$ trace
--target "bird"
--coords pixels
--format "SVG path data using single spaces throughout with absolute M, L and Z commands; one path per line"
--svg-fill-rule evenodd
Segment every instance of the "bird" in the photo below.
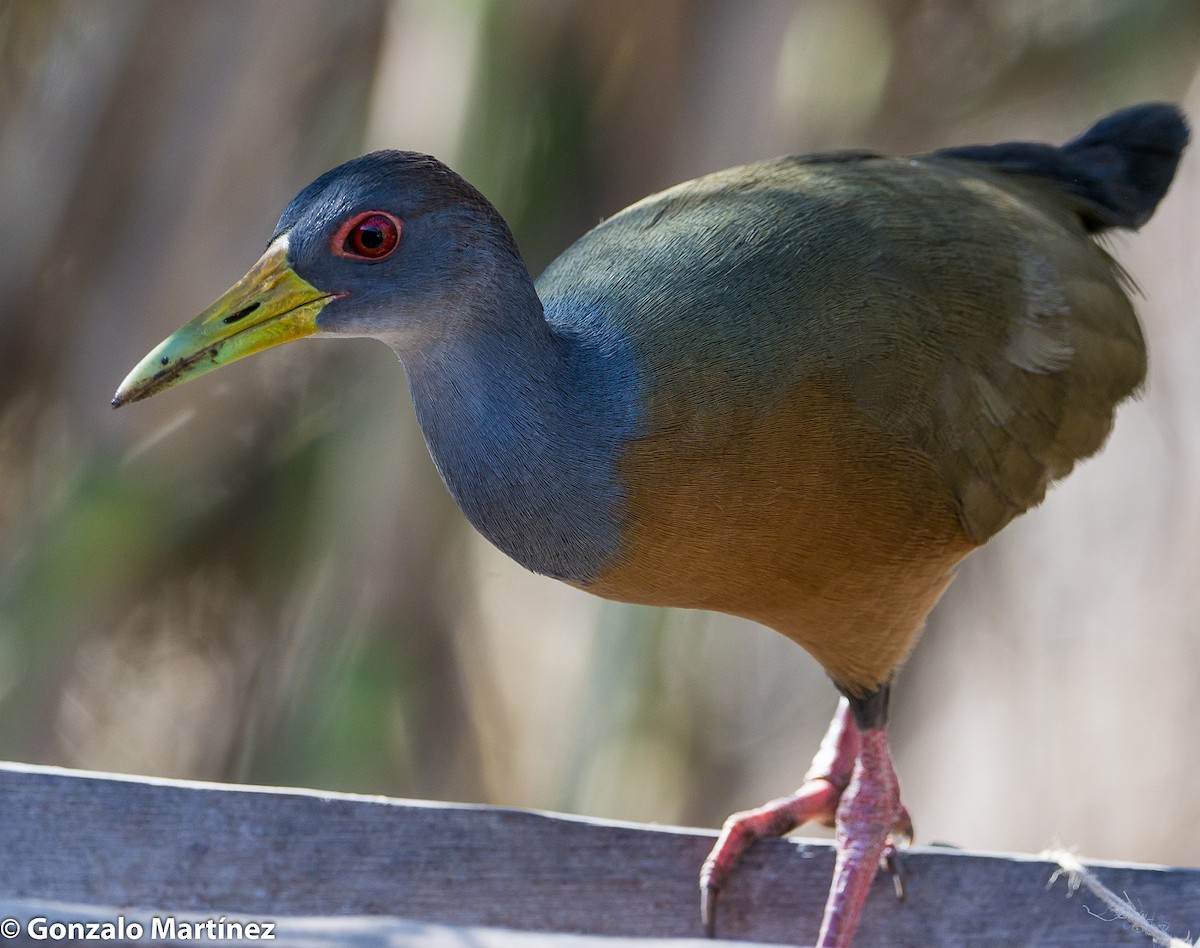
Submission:
M 484 195 L 437 158 L 413 152 L 378 150 L 318 176 L 286 207 L 261 259 L 214 304 L 151 351 L 122 381 L 111 404 L 129 404 L 266 348 L 315 334 L 376 337 L 391 346 L 404 367 L 420 428 L 443 481 L 475 529 L 519 564 L 604 598 L 660 606 L 710 610 L 756 620 L 796 642 L 821 664 L 841 696 L 829 732 L 797 792 L 728 819 L 700 873 L 702 923 L 713 935 L 719 894 L 747 846 L 811 821 L 834 825 L 836 861 L 818 944 L 849 945 L 876 873 L 913 834 L 887 741 L 888 705 L 893 679 L 960 563 L 1105 443 L 1117 405 L 1140 390 L 1147 371 L 1146 344 L 1130 299 L 1133 283 L 1100 242 L 1106 232 L 1143 226 L 1166 194 L 1190 134 L 1184 113 L 1169 103 L 1145 103 L 1114 112 L 1062 146 L 1024 141 L 952 147 L 906 158 L 851 151 L 775 158 L 709 174 L 639 200 L 582 235 L 533 280 L 506 221 Z

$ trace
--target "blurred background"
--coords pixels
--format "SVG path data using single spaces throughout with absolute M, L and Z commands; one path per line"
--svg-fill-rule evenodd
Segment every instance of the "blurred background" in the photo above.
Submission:
M 588 226 L 647 193 L 711 170 L 779 154 L 845 147 L 901 152 L 1011 138 L 1065 140 L 1110 110 L 1146 99 L 1176 100 L 1200 118 L 1200 6 L 1193 0 L 607 0 L 177 0 L 8 0 L 0 8 L 0 758 L 125 772 L 347 790 L 706 826 L 796 787 L 836 705 L 835 690 L 801 649 L 747 621 L 608 604 L 520 570 L 473 534 L 440 485 L 412 416 L 402 371 L 386 346 L 368 340 L 314 341 L 273 351 L 115 414 L 107 404 L 116 385 L 145 352 L 238 279 L 263 248 L 285 203 L 318 172 L 373 147 L 435 152 L 483 190 L 510 220 L 534 274 Z M 1122 409 L 1110 445 L 964 566 L 894 690 L 893 745 L 919 841 L 1031 852 L 1058 841 L 1089 857 L 1200 864 L 1200 371 L 1200 148 L 1192 149 L 1163 208 L 1141 234 L 1114 240 L 1115 251 L 1140 283 L 1153 372 L 1144 398 Z

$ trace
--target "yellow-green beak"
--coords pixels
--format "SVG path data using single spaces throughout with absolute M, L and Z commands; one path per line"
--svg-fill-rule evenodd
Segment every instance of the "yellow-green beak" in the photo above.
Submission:
M 277 345 L 318 332 L 316 317 L 334 295 L 318 290 L 295 273 L 287 261 L 287 236 L 277 239 L 241 280 L 196 318 L 159 344 L 125 377 L 112 400 L 113 407 L 144 399 L 176 384 L 195 378 L 230 362 Z

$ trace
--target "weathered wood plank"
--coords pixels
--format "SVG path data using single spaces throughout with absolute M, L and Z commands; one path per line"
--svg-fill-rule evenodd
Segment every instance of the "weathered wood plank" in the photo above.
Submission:
M 527 811 L 424 803 L 334 794 L 128 778 L 11 764 L 0 767 L 0 900 L 49 900 L 88 906 L 133 905 L 166 911 L 276 918 L 283 916 L 388 916 L 437 925 L 662 938 L 699 936 L 696 875 L 713 834 L 566 818 Z M 915 848 L 904 857 L 909 899 L 898 904 L 886 878 L 876 883 L 855 944 L 862 946 L 996 945 L 1146 945 L 1146 938 L 1094 914 L 1102 908 L 1082 891 L 1069 898 L 1064 882 L 1047 887 L 1056 867 L 1038 859 Z M 722 901 L 720 931 L 725 937 L 796 944 L 814 940 L 832 865 L 831 849 L 824 841 L 767 841 L 751 850 Z M 1101 880 L 1179 936 L 1200 930 L 1200 870 L 1089 863 Z

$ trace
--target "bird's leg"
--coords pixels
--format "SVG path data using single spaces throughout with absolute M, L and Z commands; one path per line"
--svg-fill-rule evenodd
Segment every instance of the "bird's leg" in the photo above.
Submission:
M 733 814 L 725 821 L 721 834 L 702 867 L 700 878 L 702 922 L 709 937 L 715 934 L 716 905 L 721 889 L 725 886 L 742 854 L 759 839 L 784 835 L 802 824 L 813 821 L 834 826 L 840 799 L 851 781 L 859 751 L 860 737 L 847 699 L 843 697 L 800 788 L 794 794 L 774 800 L 758 808 Z
M 886 716 L 886 689 L 866 703 L 843 698 L 800 789 L 794 794 L 771 802 L 757 809 L 736 813 L 728 819 L 700 874 L 702 922 L 709 937 L 715 933 L 716 901 L 742 853 L 758 839 L 783 835 L 805 822 L 815 821 L 837 827 L 835 842 L 838 854 L 834 878 L 822 925 L 820 945 L 847 944 L 857 924 L 870 884 L 882 860 L 890 862 L 894 854 L 890 837 L 912 837 L 911 821 L 901 802 L 883 723 Z
M 893 766 L 885 728 L 881 725 L 861 730 L 858 756 L 852 778 L 837 807 L 835 842 L 837 856 L 833 881 L 827 901 L 817 945 L 826 948 L 849 945 L 855 931 L 873 879 L 890 847 L 890 836 L 912 836 L 911 820 L 900 801 L 899 785 Z

